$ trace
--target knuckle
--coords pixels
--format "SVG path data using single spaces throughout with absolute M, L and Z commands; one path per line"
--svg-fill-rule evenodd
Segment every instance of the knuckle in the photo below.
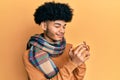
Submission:
M 74 51 L 74 54 L 77 54 L 77 51 Z
M 80 54 L 77 54 L 77 57 L 80 57 Z

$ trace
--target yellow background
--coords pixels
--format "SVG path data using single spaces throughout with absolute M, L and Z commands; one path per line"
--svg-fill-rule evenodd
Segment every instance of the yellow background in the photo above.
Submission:
M 86 62 L 87 66 L 87 69 L 86 74 L 84 80 L 120 80 L 120 0 L 57 0 L 55 1 L 67 2 L 74 10 L 74 16 L 72 22 L 68 24 L 67 30 L 66 31 L 66 35 L 65 35 L 68 42 L 74 44 L 74 46 L 78 45 L 80 42 L 85 41 L 90 45 L 91 49 L 91 55 L 90 59 Z M 25 50 L 26 44 L 30 36 L 36 33 L 41 33 L 41 28 L 37 25 L 34 22 L 33 18 L 33 14 L 36 8 L 45 1 L 50 1 L 48 0 L 0 0 L 0 80 L 27 80 L 27 75 L 24 68 L 22 60 L 22 54 L 23 54 Z

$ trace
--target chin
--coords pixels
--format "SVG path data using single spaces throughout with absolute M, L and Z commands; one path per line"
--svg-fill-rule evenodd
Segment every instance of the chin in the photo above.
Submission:
M 64 38 L 62 37 L 56 36 L 52 39 L 54 39 L 54 41 L 60 41 Z
M 63 39 L 61 38 L 57 38 L 56 41 L 61 41 Z

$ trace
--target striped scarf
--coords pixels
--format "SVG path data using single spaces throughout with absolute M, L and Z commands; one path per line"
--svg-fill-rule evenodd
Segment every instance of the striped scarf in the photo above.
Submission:
M 47 79 L 50 79 L 56 75 L 59 71 L 58 69 L 50 57 L 54 57 L 58 56 L 62 54 L 65 48 L 66 42 L 64 38 L 63 39 L 62 41 L 51 42 L 51 43 L 46 41 L 43 37 L 43 33 L 41 34 L 36 34 L 36 35 L 31 37 L 27 45 L 30 49 L 29 56 L 29 60 L 33 66 L 35 66 L 38 70 L 42 71 Z

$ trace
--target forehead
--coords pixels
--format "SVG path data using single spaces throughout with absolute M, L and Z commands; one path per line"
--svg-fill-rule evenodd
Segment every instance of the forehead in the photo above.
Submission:
M 66 22 L 62 20 L 55 20 L 54 23 L 57 23 L 66 24 Z
M 67 24 L 66 23 L 64 20 L 56 20 L 54 21 L 49 21 L 48 23 L 52 25 L 59 25 L 63 26 Z

